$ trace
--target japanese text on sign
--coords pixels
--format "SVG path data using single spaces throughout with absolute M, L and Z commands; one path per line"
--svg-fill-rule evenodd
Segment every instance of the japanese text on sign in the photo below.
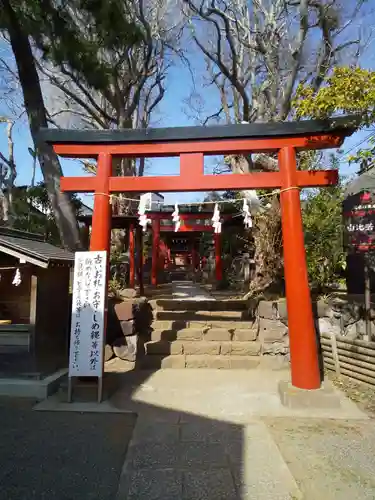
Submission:
M 343 206 L 344 228 L 344 243 L 348 252 L 367 252 L 375 250 L 375 197 L 373 193 L 364 191 L 348 196 L 344 201 Z
M 75 256 L 71 334 L 69 369 L 69 376 L 102 376 L 102 366 L 104 334 L 104 318 L 106 271 L 106 251 L 99 252 L 77 252 Z

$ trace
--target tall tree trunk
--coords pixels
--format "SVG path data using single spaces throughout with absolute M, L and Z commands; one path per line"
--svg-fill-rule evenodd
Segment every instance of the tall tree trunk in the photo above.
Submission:
M 73 250 L 81 247 L 78 225 L 69 195 L 60 192 L 60 178 L 62 174 L 62 169 L 58 158 L 50 145 L 38 141 L 37 136 L 40 129 L 48 126 L 47 118 L 37 70 L 28 35 L 23 31 L 22 24 L 19 19 L 9 0 L 0 0 L 0 5 L 5 15 L 6 25 L 17 66 L 20 84 L 23 92 L 25 109 L 29 120 L 30 130 L 34 144 L 34 148 L 37 153 L 47 190 L 63 246 Z

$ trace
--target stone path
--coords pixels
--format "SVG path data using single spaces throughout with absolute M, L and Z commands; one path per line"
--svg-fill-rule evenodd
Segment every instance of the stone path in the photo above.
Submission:
M 215 300 L 211 295 L 200 286 L 190 281 L 182 281 L 178 282 L 172 282 L 173 299 L 186 300 L 195 300 L 200 301 Z

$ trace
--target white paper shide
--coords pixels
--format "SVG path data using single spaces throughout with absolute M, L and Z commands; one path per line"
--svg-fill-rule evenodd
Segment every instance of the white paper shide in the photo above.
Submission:
M 104 316 L 106 281 L 106 267 L 107 256 L 105 251 L 89 252 L 76 252 L 75 257 L 71 333 L 69 367 L 69 376 L 94 376 L 101 377 L 103 364 Z

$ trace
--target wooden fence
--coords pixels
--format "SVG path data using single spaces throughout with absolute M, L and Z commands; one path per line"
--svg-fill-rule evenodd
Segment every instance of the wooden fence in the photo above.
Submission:
M 370 384 L 375 386 L 375 342 L 360 340 L 350 340 L 345 337 L 326 334 L 321 334 L 321 346 L 324 363 L 325 368 L 350 377 L 356 380 Z

